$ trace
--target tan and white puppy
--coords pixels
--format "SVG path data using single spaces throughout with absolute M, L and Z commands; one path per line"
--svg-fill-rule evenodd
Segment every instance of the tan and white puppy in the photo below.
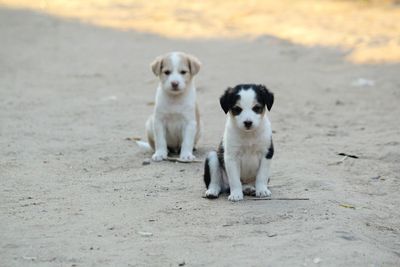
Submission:
M 274 95 L 264 85 L 248 84 L 240 84 L 232 88 L 227 89 L 220 99 L 220 103 L 224 112 L 228 114 L 223 139 L 218 147 L 217 151 L 211 151 L 208 155 L 205 162 L 204 180 L 207 189 L 205 193 L 207 198 L 217 198 L 221 192 L 230 192 L 228 199 L 232 201 L 238 201 L 243 199 L 243 194 L 253 194 L 259 197 L 266 197 L 272 195 L 267 185 L 270 174 L 270 166 L 274 151 L 271 124 L 268 118 L 266 110 L 270 110 L 274 101 Z
M 180 154 L 179 159 L 182 161 L 192 161 L 196 158 L 193 154 L 193 150 L 200 136 L 200 117 L 196 102 L 196 90 L 194 82 L 194 76 L 199 72 L 201 64 L 198 59 L 191 55 L 180 52 L 173 52 L 157 57 L 151 65 L 152 72 L 159 78 L 159 83 L 156 94 L 154 114 L 147 120 L 146 127 L 148 142 L 154 152 L 151 158 L 155 161 L 161 161 L 167 158 L 168 152 L 175 152 Z

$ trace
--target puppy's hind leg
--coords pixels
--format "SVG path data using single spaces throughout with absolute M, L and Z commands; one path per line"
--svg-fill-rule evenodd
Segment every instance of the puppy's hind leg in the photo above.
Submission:
M 204 176 L 204 181 L 207 189 L 205 193 L 205 196 L 210 199 L 214 198 L 218 198 L 219 194 L 221 191 L 222 181 L 223 183 L 222 179 L 221 175 L 222 175 L 220 166 L 216 151 L 211 151 L 208 155 L 205 161 Z

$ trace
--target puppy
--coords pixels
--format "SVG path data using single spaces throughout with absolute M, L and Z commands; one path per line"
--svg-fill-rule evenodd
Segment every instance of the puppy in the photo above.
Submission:
M 168 152 L 180 153 L 180 161 L 192 161 L 196 158 L 193 154 L 193 150 L 200 137 L 200 117 L 196 102 L 196 90 L 194 82 L 194 76 L 199 72 L 201 64 L 198 59 L 191 55 L 180 52 L 173 52 L 158 57 L 151 65 L 152 72 L 159 78 L 159 83 L 156 94 L 154 114 L 148 120 L 146 124 L 146 130 L 148 143 L 154 152 L 151 158 L 155 161 L 161 161 L 167 158 Z
M 220 104 L 224 112 L 228 114 L 223 138 L 217 150 L 209 153 L 205 162 L 204 180 L 207 189 L 205 193 L 207 198 L 217 198 L 221 192 L 230 192 L 228 199 L 232 201 L 238 201 L 243 199 L 243 193 L 248 194 L 254 194 L 258 197 L 269 197 L 271 193 L 267 186 L 270 173 L 270 166 L 274 151 L 272 140 L 272 134 L 271 125 L 266 113 L 266 109 L 270 111 L 274 101 L 274 95 L 264 85 L 246 84 L 241 84 L 232 88 L 228 88 L 220 98 Z

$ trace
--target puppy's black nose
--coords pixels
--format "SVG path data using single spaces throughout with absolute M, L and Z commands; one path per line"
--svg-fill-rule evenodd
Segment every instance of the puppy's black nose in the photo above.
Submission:
M 244 121 L 244 126 L 248 129 L 250 129 L 252 126 L 252 121 Z
M 171 86 L 175 89 L 178 87 L 179 83 L 180 82 L 174 81 L 172 81 L 171 84 Z

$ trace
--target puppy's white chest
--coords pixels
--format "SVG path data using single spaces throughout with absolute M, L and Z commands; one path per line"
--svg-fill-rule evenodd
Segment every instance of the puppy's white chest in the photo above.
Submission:
M 261 160 L 262 154 L 262 152 L 257 145 L 253 145 L 251 146 L 242 148 L 239 153 L 238 156 L 240 162 L 241 178 L 241 179 L 243 183 L 249 183 L 253 182 L 257 175 Z
M 164 123 L 165 132 L 167 141 L 167 145 L 170 147 L 179 147 L 182 142 L 183 138 L 183 133 L 185 125 L 186 120 L 183 114 L 177 113 L 172 113 L 168 114 L 164 114 L 163 125 Z
M 190 112 L 191 110 L 182 106 L 171 106 L 164 109 L 159 110 L 158 115 L 163 123 L 167 128 L 178 128 L 182 127 L 185 123 L 187 123 L 188 119 L 190 116 Z

